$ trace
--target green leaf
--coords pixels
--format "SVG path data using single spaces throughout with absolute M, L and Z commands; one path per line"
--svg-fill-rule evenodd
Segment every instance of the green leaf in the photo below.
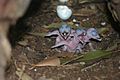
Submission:
M 63 61 L 60 62 L 62 63 L 60 64 L 65 65 L 73 61 L 79 60 L 79 59 L 83 57 L 83 55 L 82 55 L 72 58 L 67 59 Z
M 52 23 L 47 26 L 44 26 L 44 28 L 51 29 L 55 28 L 59 28 L 62 24 L 66 24 L 63 22 L 59 23 Z M 74 26 L 73 22 L 67 22 L 67 26 L 68 24 L 71 28 L 75 28 L 75 24 Z
M 62 24 L 58 23 L 52 23 L 47 26 L 44 26 L 44 28 L 49 28 L 47 29 L 56 28 L 60 28 L 58 27 Z
M 102 58 L 111 54 L 111 52 L 107 51 L 98 50 L 96 51 L 92 51 L 87 53 L 83 56 L 84 57 L 78 60 L 80 61 L 84 61 L 84 62 L 97 59 L 100 58 Z

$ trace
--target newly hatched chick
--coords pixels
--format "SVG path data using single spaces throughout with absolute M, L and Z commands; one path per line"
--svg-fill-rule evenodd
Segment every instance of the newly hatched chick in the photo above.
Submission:
M 84 33 L 79 33 L 79 37 L 84 47 L 88 42 L 89 47 L 90 45 L 91 50 L 95 51 L 93 50 L 95 50 L 93 47 L 91 42 L 89 41 L 92 39 L 99 41 L 101 41 L 102 40 L 99 35 L 96 29 L 94 28 L 89 28 L 89 29 L 85 31 L 86 30 L 82 30 L 83 32 Z
M 50 32 L 46 35 L 46 37 L 57 36 L 56 39 L 55 45 L 61 42 L 62 41 L 70 41 L 71 39 L 71 34 L 75 32 L 75 30 L 71 29 L 71 27 L 66 24 L 62 24 L 64 25 L 60 25 L 62 26 L 57 30 Z M 62 46 L 63 49 L 66 50 L 66 46 Z
M 46 36 L 46 37 L 57 36 L 56 39 L 56 43 L 59 43 L 61 41 L 66 40 L 66 41 L 70 39 L 70 34 L 76 31 L 72 29 L 71 28 L 71 27 L 66 24 L 62 24 L 59 29 L 48 33 Z
M 78 34 L 81 34 L 82 32 L 82 30 L 76 29 L 78 30 L 74 30 L 70 35 L 68 40 L 62 40 L 57 43 L 53 46 L 52 47 L 52 48 L 56 48 L 61 46 L 65 46 L 63 47 L 63 51 L 73 52 L 77 52 L 78 53 L 82 52 L 82 50 L 83 46 L 81 42 L 82 42 L 80 39 Z
M 50 48 L 56 48 L 61 47 L 62 49 L 62 51 L 75 52 L 80 53 L 84 50 L 82 50 L 85 46 L 87 43 L 89 43 L 87 44 L 91 47 L 89 48 L 94 51 L 96 49 L 94 49 L 90 40 L 92 39 L 96 40 L 101 41 L 101 39 L 96 29 L 94 28 L 90 28 L 86 30 L 82 29 L 78 29 L 74 30 L 69 27 L 71 26 L 69 26 L 65 24 L 63 25 L 58 29 L 60 30 L 56 30 L 52 32 L 50 32 L 45 36 L 53 36 L 57 35 L 55 45 Z
M 75 32 L 70 35 L 70 39 L 68 41 L 62 40 L 64 41 L 61 41 L 53 46 L 51 47 L 54 48 L 58 48 L 56 47 L 64 46 L 63 49 L 63 51 L 74 52 L 82 52 L 81 46 L 82 48 L 82 44 L 78 43 L 80 42 L 80 39 Z

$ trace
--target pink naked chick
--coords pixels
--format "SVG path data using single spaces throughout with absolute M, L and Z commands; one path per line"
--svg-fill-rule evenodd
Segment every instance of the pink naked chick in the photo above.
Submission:
M 92 45 L 91 40 L 92 39 L 96 40 L 101 41 L 101 39 L 96 29 L 94 28 L 90 28 L 86 30 L 82 29 L 78 29 L 74 30 L 69 27 L 71 26 L 69 26 L 65 24 L 64 25 L 60 25 L 62 26 L 58 29 L 60 30 L 56 30 L 52 32 L 50 32 L 45 36 L 49 36 L 48 37 L 57 35 L 56 40 L 56 41 L 55 45 L 50 48 L 56 48 L 61 47 L 63 51 L 73 52 L 82 53 L 82 49 L 84 48 L 87 43 L 89 43 L 87 44 L 91 47 L 89 48 L 94 51 L 95 50 Z
M 46 37 L 57 36 L 56 39 L 55 45 L 61 42 L 62 41 L 66 41 L 67 42 L 71 40 L 71 34 L 72 34 L 76 31 L 72 29 L 71 28 L 71 27 L 66 24 L 62 24 L 64 25 L 60 25 L 62 26 L 57 30 L 50 32 L 46 35 Z M 67 47 L 65 44 L 63 47 L 62 45 L 63 50 L 65 51 Z
M 81 47 L 82 49 L 82 44 L 80 43 L 80 39 L 76 33 L 75 31 L 74 33 L 73 33 L 69 36 L 72 38 L 68 41 L 62 41 L 58 43 L 53 46 L 52 47 L 52 48 L 56 48 L 61 46 L 65 46 L 63 49 L 63 51 L 74 52 L 78 53 L 83 51 L 82 50 Z
M 84 47 L 88 42 L 88 46 L 89 45 L 91 50 L 95 51 L 95 49 L 93 47 L 91 42 L 89 41 L 92 39 L 99 41 L 101 41 L 102 40 L 99 35 L 96 29 L 94 28 L 89 28 L 89 29 L 85 31 L 85 30 L 82 29 L 77 31 L 77 35 L 78 34 L 82 44 L 83 44 Z M 82 33 L 81 34 L 81 32 L 82 32 Z

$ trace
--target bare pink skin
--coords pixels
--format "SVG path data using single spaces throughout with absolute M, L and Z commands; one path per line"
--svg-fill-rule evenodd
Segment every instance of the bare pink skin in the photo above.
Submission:
M 70 34 L 73 36 L 74 36 L 71 40 L 66 42 L 62 42 L 52 47 L 62 46 L 60 45 L 66 45 L 67 46 L 65 50 L 64 51 L 72 52 L 76 52 L 76 50 L 79 50 L 79 52 L 82 52 L 82 48 L 84 48 L 84 47 L 88 42 L 88 46 L 89 45 L 91 50 L 94 51 L 96 50 L 94 49 L 90 40 L 90 39 L 94 39 L 100 41 L 101 41 L 99 34 L 96 32 L 96 35 L 92 35 L 92 31 L 93 32 L 97 30 L 93 28 L 89 28 L 86 32 L 84 31 L 86 33 L 81 33 L 81 35 L 79 35 L 76 33 Z
M 70 31 L 69 36 L 65 37 L 67 36 L 62 36 L 59 31 L 60 30 L 56 30 L 52 32 L 50 32 L 45 36 L 53 36 L 57 35 L 55 45 L 59 45 L 53 48 L 56 48 L 60 46 L 62 46 L 63 51 L 68 51 L 72 52 L 71 48 L 70 50 L 67 44 L 69 44 L 70 41 L 71 43 L 72 37 L 73 35 L 74 37 L 73 32 L 74 34 L 75 30 L 71 30 L 71 33 Z M 65 45 L 62 44 L 65 42 Z M 71 45 L 70 48 L 72 47 Z M 75 42 L 76 42 L 76 41 L 75 40 Z
M 96 31 L 94 28 L 89 28 L 86 32 L 86 34 L 78 37 L 80 38 L 80 39 L 83 44 L 84 47 L 88 42 L 88 46 L 89 45 L 91 50 L 94 51 L 96 50 L 93 48 L 91 41 L 90 43 L 90 39 L 94 39 L 100 41 L 101 41 L 100 37 L 98 33 L 96 33 L 96 36 L 94 36 L 90 33 L 95 30 Z
M 56 48 L 61 46 L 65 46 L 63 48 L 63 51 L 73 52 L 77 52 L 75 51 L 79 50 L 77 51 L 82 52 L 82 48 L 81 50 L 82 46 L 80 42 L 79 44 L 80 40 L 80 39 L 75 32 L 71 34 L 70 33 L 70 37 L 67 41 L 63 40 L 58 42 L 60 43 L 57 43 L 53 46 L 50 48 Z
M 100 41 L 101 41 L 100 37 L 96 31 L 97 30 L 93 28 L 89 28 L 86 32 L 85 30 L 83 31 L 79 34 L 76 34 L 78 33 L 74 31 L 76 30 L 71 30 L 71 33 L 70 31 L 69 36 L 65 37 L 67 36 L 62 36 L 59 31 L 60 30 L 56 30 L 47 34 L 46 36 L 52 36 L 57 35 L 56 40 L 56 41 L 55 45 L 50 48 L 55 48 L 62 47 L 62 50 L 65 51 L 72 52 L 76 52 L 77 51 L 82 52 L 82 48 L 84 48 L 84 47 L 88 42 L 88 44 L 90 47 L 90 49 L 94 51 L 95 49 L 93 47 L 91 41 L 90 43 L 90 39 L 94 39 Z M 93 35 L 93 33 L 91 32 L 96 32 L 94 33 L 96 35 Z

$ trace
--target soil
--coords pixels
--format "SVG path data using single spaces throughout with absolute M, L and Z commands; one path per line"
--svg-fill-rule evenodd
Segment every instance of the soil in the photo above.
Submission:
M 118 25 L 113 25 L 111 24 L 110 13 L 108 14 L 107 10 L 106 9 L 106 4 L 102 3 L 89 3 L 80 5 L 76 4 L 76 6 L 71 4 L 70 7 L 73 11 L 74 15 L 83 27 L 83 28 L 87 28 L 94 27 L 99 30 L 103 29 L 101 28 L 105 28 L 108 29 L 104 32 L 101 32 L 102 41 L 100 42 L 93 42 L 95 49 L 107 50 L 110 49 L 113 51 L 113 54 L 106 58 L 91 62 L 81 67 L 80 63 L 75 63 L 62 66 L 52 67 L 48 66 L 42 67 L 35 67 L 35 69 L 30 70 L 28 69 L 32 66 L 29 64 L 35 64 L 41 61 L 47 57 L 53 56 L 59 53 L 55 50 L 50 48 L 54 44 L 55 40 L 54 38 L 52 39 L 46 38 L 42 36 L 33 35 L 27 34 L 30 33 L 46 33 L 52 30 L 54 30 L 54 28 L 50 29 L 43 27 L 49 25 L 53 23 L 60 23 L 62 20 L 57 16 L 55 11 L 57 3 L 57 2 L 52 3 L 52 0 L 51 1 L 51 2 L 48 0 L 44 0 L 42 3 L 38 1 L 33 1 L 30 6 L 26 14 L 18 21 L 16 26 L 11 27 L 10 34 L 10 39 L 13 47 L 11 60 L 8 62 L 8 66 L 6 70 L 6 80 L 20 80 L 20 78 L 16 73 L 17 68 L 23 69 L 22 68 L 24 64 L 25 68 L 24 72 L 28 75 L 35 80 L 120 80 L 120 40 L 119 33 L 114 30 L 114 27 Z M 89 48 L 85 48 L 85 52 L 90 51 Z M 106 25 L 101 25 L 101 22 L 106 22 Z M 66 22 L 72 22 L 72 18 L 71 18 Z M 87 18 L 90 20 L 84 21 L 82 20 Z M 85 12 L 80 12 L 83 11 Z

